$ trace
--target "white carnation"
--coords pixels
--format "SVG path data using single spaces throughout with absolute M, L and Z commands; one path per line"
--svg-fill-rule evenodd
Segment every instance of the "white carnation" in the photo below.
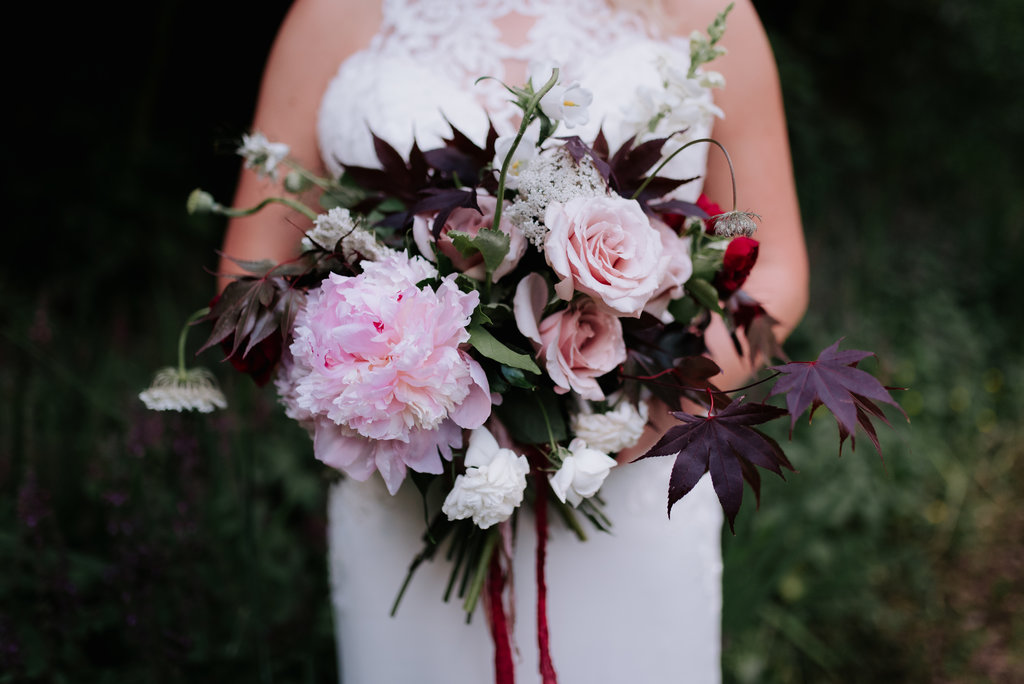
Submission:
M 466 472 L 457 477 L 452 490 L 445 499 L 442 510 L 450 520 L 472 518 L 475 524 L 482 529 L 486 529 L 497 523 L 507 520 L 522 502 L 526 484 L 526 476 L 529 471 L 529 465 L 526 458 L 509 449 L 501 448 L 491 433 L 482 426 L 472 432 L 466 454 Z
M 574 434 L 596 449 L 612 454 L 633 446 L 639 441 L 648 419 L 647 405 L 643 402 L 638 407 L 624 400 L 612 410 L 605 413 L 577 413 L 571 417 L 571 428 Z
M 576 437 L 568 447 L 569 455 L 564 457 L 561 467 L 550 479 L 551 489 L 563 504 L 567 501 L 576 507 L 585 499 L 594 496 L 602 485 L 612 467 L 616 466 L 616 461 L 605 453 L 588 446 L 584 440 Z

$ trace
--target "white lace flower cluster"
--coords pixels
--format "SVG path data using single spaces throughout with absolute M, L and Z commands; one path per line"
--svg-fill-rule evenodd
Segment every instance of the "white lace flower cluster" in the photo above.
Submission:
M 159 411 L 196 411 L 207 414 L 215 409 L 226 409 L 227 403 L 212 373 L 204 368 L 189 369 L 182 372 L 177 368 L 167 366 L 156 373 L 150 386 L 138 395 L 148 409 Z
M 305 236 L 302 240 L 302 249 L 311 250 L 318 246 L 329 250 L 338 246 L 345 260 L 351 262 L 357 255 L 366 260 L 379 261 L 393 251 L 378 242 L 374 234 L 358 226 L 347 209 L 337 207 L 330 209 L 327 213 L 318 215 L 314 220 L 314 228 L 306 232 Z
M 607 184 L 590 159 L 585 156 L 578 164 L 562 146 L 542 151 L 533 159 L 524 163 L 518 173 L 517 186 L 518 195 L 507 210 L 507 216 L 534 246 L 542 248 L 547 229 L 542 222 L 548 207 L 554 203 L 564 203 L 576 198 L 585 197 L 608 196 Z
M 486 529 L 509 518 L 517 507 L 522 503 L 529 466 L 527 459 L 508 448 L 501 448 L 493 435 L 484 426 L 474 430 L 471 434 L 465 458 L 466 472 L 458 476 L 442 507 L 449 520 L 472 518 L 473 522 L 482 529 Z
M 277 166 L 290 154 L 290 148 L 286 143 L 271 142 L 261 132 L 255 132 L 251 134 L 243 134 L 241 146 L 235 151 L 245 159 L 245 167 L 253 169 L 261 176 L 267 176 L 276 180 L 278 173 Z

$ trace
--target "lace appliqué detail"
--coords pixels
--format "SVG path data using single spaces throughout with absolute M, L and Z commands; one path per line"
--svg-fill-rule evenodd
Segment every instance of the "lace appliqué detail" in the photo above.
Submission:
M 490 114 L 500 134 L 511 132 L 519 112 L 509 101 L 509 95 L 500 82 L 505 79 L 507 63 L 514 62 L 526 64 L 536 60 L 561 66 L 563 83 L 578 80 L 584 75 L 577 70 L 620 46 L 652 37 L 655 32 L 638 14 L 613 9 L 601 0 L 412 0 L 384 0 L 382 29 L 368 49 L 386 54 L 406 56 L 421 64 L 427 64 L 476 97 Z M 518 14 L 532 22 L 524 42 L 515 45 L 507 43 L 498 24 L 500 19 Z M 477 78 L 485 75 L 494 77 L 476 83 Z

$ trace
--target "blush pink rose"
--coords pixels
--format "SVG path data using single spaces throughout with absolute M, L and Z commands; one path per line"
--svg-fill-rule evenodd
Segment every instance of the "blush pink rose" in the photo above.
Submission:
M 663 250 L 661 238 L 637 202 L 619 197 L 602 197 L 574 198 L 564 203 L 552 203 L 546 211 L 544 221 L 549 231 L 545 238 L 544 251 L 549 264 L 560 279 L 554 289 L 562 300 L 571 300 L 574 292 L 583 292 L 592 296 L 619 315 L 638 317 L 647 303 L 659 290 L 670 258 Z
M 477 201 L 483 213 L 471 208 L 457 208 L 452 211 L 441 230 L 440 237 L 436 242 L 437 249 L 450 259 L 457 270 L 477 280 L 483 280 L 487 272 L 481 255 L 477 253 L 465 258 L 454 246 L 448 234 L 453 230 L 475 236 L 482 228 L 490 228 L 493 224 L 496 199 L 485 195 L 479 195 Z M 510 238 L 509 250 L 501 264 L 497 267 L 491 276 L 495 282 L 515 268 L 526 249 L 526 240 L 520 230 L 508 221 L 502 220 L 498 228 Z M 432 245 L 436 243 L 433 236 L 433 226 L 436 214 L 431 215 L 416 215 L 413 220 L 413 237 L 420 252 L 431 261 L 437 261 Z
M 655 219 L 652 223 L 661 238 L 662 250 L 670 258 L 658 290 L 645 306 L 645 311 L 659 318 L 664 322 L 671 322 L 671 315 L 667 313 L 667 308 L 671 301 L 685 296 L 684 286 L 693 273 L 693 267 L 690 250 L 690 238 L 681 237 L 668 225 Z
M 617 317 L 600 307 L 593 299 L 586 297 L 574 301 L 566 308 L 538 321 L 543 310 L 547 287 L 539 275 L 531 274 L 519 283 L 514 301 L 515 318 L 520 331 L 535 343 L 539 358 L 545 365 L 548 375 L 556 385 L 555 392 L 563 394 L 573 390 L 584 398 L 596 401 L 604 400 L 604 394 L 597 383 L 598 378 L 613 370 L 627 359 L 621 324 Z

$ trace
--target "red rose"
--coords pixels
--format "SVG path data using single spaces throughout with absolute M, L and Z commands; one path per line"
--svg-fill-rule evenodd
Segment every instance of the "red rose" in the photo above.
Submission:
M 733 239 L 729 244 L 724 255 L 722 269 L 716 276 L 714 283 L 722 299 L 726 299 L 739 289 L 746 280 L 757 259 L 759 244 L 756 240 L 744 236 L 740 236 Z
M 710 216 L 708 217 L 713 217 L 724 212 L 720 205 L 710 199 L 702 193 L 697 200 L 696 204 Z M 713 233 L 713 221 L 709 219 L 705 221 L 705 232 L 709 233 Z

